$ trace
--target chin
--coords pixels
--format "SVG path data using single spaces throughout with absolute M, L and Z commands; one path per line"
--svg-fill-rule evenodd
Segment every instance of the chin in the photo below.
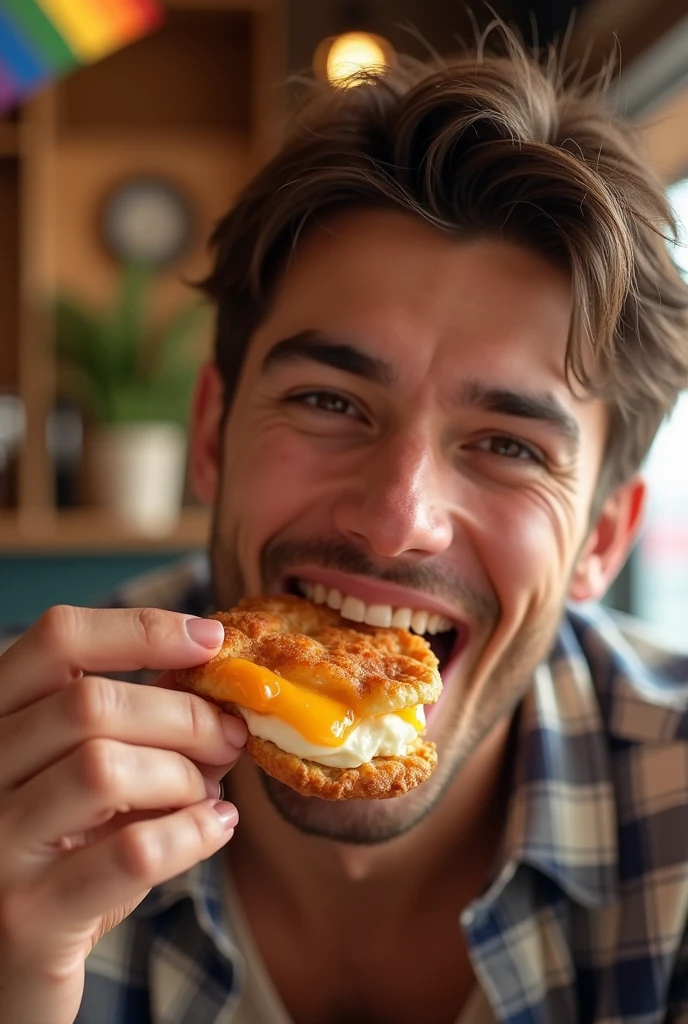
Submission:
M 304 834 L 328 839 L 334 842 L 359 845 L 373 845 L 388 842 L 406 834 L 419 825 L 434 810 L 452 778 L 438 779 L 439 772 L 415 790 L 389 801 L 352 800 L 342 802 L 327 802 L 314 797 L 306 797 L 261 771 L 261 783 L 271 803 L 284 820 Z
M 254 766 L 259 773 L 261 785 L 269 800 L 282 819 L 305 835 L 314 836 L 345 844 L 370 845 L 385 843 L 405 835 L 423 824 L 440 806 L 466 760 L 477 744 L 461 737 L 461 728 L 456 716 L 444 715 L 438 707 L 434 722 L 433 739 L 438 744 L 439 766 L 428 779 L 416 788 L 392 800 L 376 801 L 367 800 L 327 801 L 303 795 Z M 450 712 L 449 706 L 441 710 Z

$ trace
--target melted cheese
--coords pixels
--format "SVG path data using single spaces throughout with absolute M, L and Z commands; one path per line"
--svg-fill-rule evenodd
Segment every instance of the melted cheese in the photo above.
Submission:
M 223 698 L 251 711 L 272 716 L 283 721 L 295 729 L 311 744 L 318 747 L 341 747 L 360 720 L 354 709 L 323 694 L 291 682 L 265 668 L 247 660 L 238 658 L 229 660 L 222 665 L 221 671 L 226 688 Z M 418 707 L 404 709 L 395 713 L 419 733 L 425 725 L 422 709 Z
M 222 666 L 222 674 L 229 690 L 228 699 L 240 706 L 262 714 L 270 714 L 292 725 L 310 742 L 318 746 L 340 746 L 357 721 L 353 709 L 324 695 L 294 684 L 263 667 L 244 659 L 231 659 Z
M 423 731 L 426 725 L 425 716 L 422 705 L 417 705 L 397 711 L 394 713 L 405 722 L 413 726 L 419 734 Z

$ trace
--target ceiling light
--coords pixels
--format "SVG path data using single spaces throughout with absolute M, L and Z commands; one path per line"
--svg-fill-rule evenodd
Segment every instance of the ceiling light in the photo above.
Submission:
M 314 59 L 315 72 L 334 85 L 345 87 L 360 84 L 361 79 L 356 77 L 363 72 L 381 72 L 393 62 L 394 51 L 390 44 L 382 37 L 366 32 L 357 31 L 345 33 L 325 40 L 318 46 Z

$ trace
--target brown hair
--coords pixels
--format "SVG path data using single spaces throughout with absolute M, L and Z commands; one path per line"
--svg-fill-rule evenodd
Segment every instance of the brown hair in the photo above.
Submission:
M 374 205 L 408 211 L 461 240 L 489 234 L 524 244 L 569 269 L 576 299 L 565 365 L 570 382 L 606 399 L 611 409 L 610 434 L 598 493 L 600 497 L 634 473 L 646 454 L 662 420 L 688 382 L 688 291 L 667 250 L 666 235 L 675 236 L 675 226 L 662 187 L 638 154 L 639 143 L 632 127 L 606 110 L 598 87 L 566 83 L 553 58 L 540 63 L 507 35 L 507 53 L 487 55 L 478 51 L 449 60 L 405 64 L 351 88 L 315 88 L 278 153 L 255 177 L 214 231 L 215 265 L 202 287 L 218 302 L 216 360 L 225 383 L 227 405 L 231 404 L 250 337 L 266 312 L 278 277 L 303 230 L 327 213 L 350 206 Z

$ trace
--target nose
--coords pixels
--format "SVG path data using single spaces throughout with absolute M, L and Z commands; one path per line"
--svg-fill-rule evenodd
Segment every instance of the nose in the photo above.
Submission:
M 359 544 L 364 544 L 376 554 L 383 557 L 409 556 L 418 559 L 441 553 L 451 545 L 453 537 L 453 525 L 446 493 L 446 477 L 431 444 L 418 435 L 399 434 L 387 441 L 371 459 L 369 451 L 365 462 L 360 463 L 355 478 L 350 478 L 334 508 L 334 524 L 340 533 Z

